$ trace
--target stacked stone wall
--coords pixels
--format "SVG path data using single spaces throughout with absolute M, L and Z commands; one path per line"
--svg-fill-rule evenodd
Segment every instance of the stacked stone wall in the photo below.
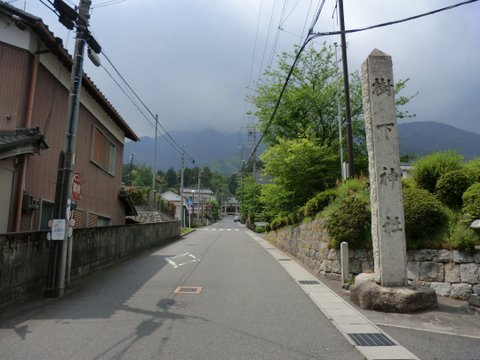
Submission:
M 434 288 L 439 296 L 448 296 L 458 299 L 467 300 L 471 294 L 480 295 L 480 250 L 471 255 L 455 250 L 421 249 L 423 250 L 408 250 L 407 255 L 407 272 L 408 280 L 412 282 L 421 282 Z M 329 240 L 327 232 L 322 226 L 323 220 L 318 219 L 308 223 L 303 224 L 293 227 L 289 227 L 266 234 L 266 239 L 284 251 L 292 255 L 317 275 L 336 280 L 341 280 L 340 250 L 329 248 L 328 244 Z M 373 272 L 374 267 L 372 250 L 361 250 L 349 249 L 349 271 L 351 276 L 366 272 Z

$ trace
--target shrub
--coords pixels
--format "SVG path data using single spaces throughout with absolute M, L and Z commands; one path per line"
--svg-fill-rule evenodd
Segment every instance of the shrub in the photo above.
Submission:
M 405 220 L 405 228 L 407 248 L 412 249 L 437 245 L 442 242 L 441 237 L 448 229 L 449 220 L 448 211 L 434 195 L 423 189 L 407 187 L 403 189 Z
M 456 249 L 461 250 L 465 252 L 470 254 L 475 252 L 475 245 L 480 242 L 480 237 L 475 231 L 464 224 L 460 223 L 457 223 L 451 235 L 450 242 Z
M 462 207 L 462 199 L 463 193 L 473 184 L 472 178 L 467 171 L 462 169 L 463 170 L 454 170 L 441 175 L 437 182 L 435 192 L 439 200 L 448 206 L 452 208 L 458 209 Z
M 318 193 L 312 198 L 304 205 L 303 210 L 304 216 L 313 216 L 322 210 L 332 202 L 336 198 L 337 194 L 336 189 L 329 189 L 322 192 Z
M 465 221 L 469 225 L 472 221 L 476 219 L 480 219 L 480 183 L 478 182 L 471 186 L 464 192 L 463 197 L 463 204 L 462 211 Z
M 430 193 L 434 193 L 437 182 L 441 175 L 453 170 L 458 170 L 462 168 L 463 164 L 463 156 L 457 152 L 450 150 L 446 151 L 433 153 L 413 162 L 414 170 L 412 175 L 418 187 L 428 190 Z
M 417 187 L 415 181 L 411 178 L 402 178 L 402 186 L 404 189 L 407 188 L 415 188 Z
M 368 202 L 369 200 L 369 185 L 368 181 L 364 178 L 357 178 L 351 179 L 346 180 L 340 184 L 337 188 L 337 198 L 343 198 L 347 197 L 353 193 L 358 197 Z
M 288 225 L 288 218 L 284 216 L 279 216 L 272 221 L 270 225 L 272 230 L 276 230 L 286 226 Z
M 129 190 L 129 194 L 132 200 L 135 205 L 145 205 L 147 204 L 147 200 L 150 193 L 150 188 L 147 187 L 143 188 L 137 187 L 139 188 L 133 188 Z
M 342 242 L 347 241 L 352 248 L 365 248 L 370 246 L 370 212 L 368 206 L 368 202 L 353 194 L 351 194 L 331 204 L 328 209 L 328 216 L 326 217 L 325 226 L 331 239 L 331 245 L 338 248 Z

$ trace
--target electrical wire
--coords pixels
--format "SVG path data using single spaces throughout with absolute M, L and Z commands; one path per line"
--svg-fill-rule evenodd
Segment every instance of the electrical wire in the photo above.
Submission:
M 270 127 L 276 114 L 282 98 L 294 69 L 299 59 L 301 54 L 309 42 L 318 37 L 342 34 L 342 31 L 334 31 L 330 32 L 309 33 L 302 46 L 297 53 L 293 63 L 290 68 L 284 83 L 269 120 L 259 140 L 253 150 L 248 160 L 242 164 L 240 172 L 242 172 L 251 161 L 259 146 Z M 344 32 L 345 34 L 359 32 L 378 28 L 392 25 L 414 20 L 423 17 L 431 15 L 465 5 L 479 1 L 480 0 L 468 0 L 442 8 L 399 20 L 375 25 L 358 29 L 346 30 Z M 317 13 L 315 19 L 318 20 L 323 4 L 322 5 Z M 312 30 L 316 24 L 314 20 L 310 29 Z
M 265 58 L 265 55 L 267 51 L 269 37 L 270 35 L 271 27 L 274 15 L 277 2 L 277 0 L 275 0 L 273 6 L 268 27 L 267 34 L 265 40 L 264 48 L 260 65 L 258 77 L 260 79 L 262 75 L 264 62 Z
M 277 26 L 277 30 L 275 35 L 274 44 L 273 43 L 270 59 L 268 63 L 268 67 L 271 67 L 275 55 L 276 49 L 278 42 L 281 29 L 282 28 L 284 24 L 284 20 L 283 19 L 285 15 L 286 11 L 286 7 L 288 6 L 288 0 L 284 0 L 284 5 L 283 3 L 282 11 L 280 16 L 279 25 Z
M 146 114 L 142 111 L 140 107 L 121 85 L 106 68 L 102 64 L 102 67 L 108 75 L 116 84 L 148 122 L 155 128 L 157 123 L 163 132 L 162 137 L 166 140 L 168 144 L 181 154 L 186 154 L 191 161 L 195 163 L 194 159 L 168 132 L 153 113 L 141 99 L 114 65 L 102 49 L 102 54 L 123 82 L 135 97 L 155 120 L 156 124 L 151 121 Z M 126 1 L 127 0 L 109 0 L 94 7 L 100 7 L 114 4 Z M 44 0 L 39 0 L 42 4 L 58 16 L 58 12 L 47 4 Z M 51 115 L 52 111 L 50 111 L 46 124 L 47 128 Z M 50 5 L 54 5 L 51 0 L 47 0 Z
M 194 158 L 172 137 L 164 127 L 157 119 L 153 113 L 138 95 L 115 66 L 109 58 L 102 49 L 102 54 L 116 73 L 131 92 L 134 96 L 151 116 L 155 120 L 158 125 L 163 131 L 166 137 L 168 137 L 171 142 L 172 147 L 174 147 L 176 151 L 182 154 L 185 153 L 189 157 L 192 162 L 195 162 Z M 154 127 L 155 125 L 150 122 Z
M 479 1 L 480 0 L 469 0 L 455 4 L 442 8 L 424 13 L 406 18 L 400 20 L 392 21 L 357 29 L 345 30 L 343 33 L 347 34 L 365 31 L 393 25 L 414 20 L 441 12 L 453 9 L 457 7 L 465 5 Z M 330 32 L 324 32 L 312 33 L 313 38 L 321 37 L 323 36 L 338 35 L 342 34 L 342 31 L 332 31 Z
M 51 11 L 58 16 L 59 15 L 55 8 L 51 8 L 53 7 L 49 6 L 54 4 L 50 1 L 47 2 L 50 4 L 48 4 L 43 0 L 39 0 L 43 5 Z
M 316 15 L 313 20 L 308 33 L 309 35 L 313 33 L 314 26 L 315 26 L 318 21 L 320 15 L 325 4 L 326 0 L 322 0 L 322 1 L 316 13 Z
M 146 120 L 148 122 L 155 128 L 155 125 L 152 120 L 148 117 L 131 95 L 132 94 L 128 94 L 127 90 L 120 84 L 108 70 L 102 65 L 102 67 L 107 74 L 115 83 L 135 107 L 142 115 Z M 180 153 L 181 153 L 177 148 L 165 134 L 161 134 L 162 136 L 170 146 L 174 147 L 174 149 Z
M 113 5 L 127 1 L 128 0 L 109 0 L 111 1 L 106 1 L 102 3 L 96 5 L 92 7 L 92 9 L 104 7 L 108 6 Z

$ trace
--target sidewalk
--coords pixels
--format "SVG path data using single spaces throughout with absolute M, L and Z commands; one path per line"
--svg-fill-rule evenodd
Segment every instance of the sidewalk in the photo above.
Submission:
M 369 347 L 353 344 L 367 359 L 413 359 L 418 358 L 424 360 L 480 360 L 480 309 L 469 306 L 467 302 L 438 296 L 438 310 L 412 314 L 385 313 L 361 309 L 350 301 L 348 291 L 343 289 L 340 281 L 331 280 L 313 275 L 291 256 L 272 246 L 273 245 L 252 233 L 252 237 L 278 260 L 288 273 L 295 279 L 298 273 L 309 274 L 313 278 L 320 280 L 319 287 L 325 286 L 325 290 L 314 290 L 310 287 L 304 287 L 304 290 L 337 328 L 347 339 L 358 332 L 365 333 L 359 335 L 368 335 L 376 329 L 394 342 L 393 346 L 373 346 Z M 351 323 L 345 332 L 341 330 L 347 322 Z M 334 302 L 335 306 L 329 309 Z M 286 262 L 287 259 L 295 260 Z
M 451 335 L 469 337 L 480 340 L 480 308 L 469 306 L 468 302 L 439 296 L 437 297 L 439 306 L 437 310 L 429 311 L 413 314 L 408 314 L 386 313 L 368 310 L 363 310 L 351 302 L 349 298 L 349 291 L 343 289 L 340 281 L 330 280 L 322 277 L 320 280 L 333 291 L 356 308 L 377 325 L 388 327 L 395 327 Z

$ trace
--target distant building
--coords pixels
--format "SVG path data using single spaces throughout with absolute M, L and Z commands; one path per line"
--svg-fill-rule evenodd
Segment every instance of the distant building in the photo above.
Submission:
M 412 177 L 412 174 L 415 168 L 411 165 L 407 163 L 401 163 L 400 167 L 402 178 L 407 179 Z
M 64 147 L 72 58 L 62 45 L 61 40 L 55 37 L 41 19 L 0 1 L 0 187 L 0 233 L 44 229 L 48 228 L 47 224 L 52 215 L 56 184 L 59 153 Z M 120 195 L 123 152 L 125 139 L 138 140 L 137 136 L 88 76 L 84 75 L 82 81 L 74 170 L 76 174 L 74 188 L 76 208 L 74 215 L 77 227 L 125 224 L 127 202 Z
M 181 199 L 180 195 L 172 191 L 167 191 L 163 193 L 162 192 L 161 197 L 162 199 L 171 203 L 175 205 L 175 219 L 180 220 L 181 218 L 182 205 L 181 204 Z M 183 203 L 183 207 L 185 219 L 189 216 L 188 203 L 187 199 L 184 195 Z

